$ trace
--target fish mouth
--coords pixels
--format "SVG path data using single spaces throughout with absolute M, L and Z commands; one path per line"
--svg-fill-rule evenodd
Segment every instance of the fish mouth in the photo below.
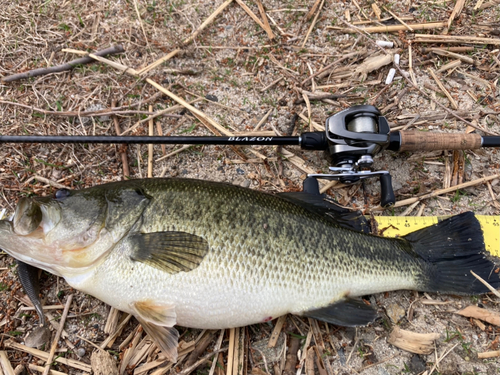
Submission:
M 22 198 L 19 202 L 17 206 L 12 220 L 14 233 L 23 236 L 33 235 L 38 232 L 43 232 L 44 236 L 55 227 L 61 219 L 60 208 L 58 203 L 54 201 L 45 201 L 41 199 L 37 200 L 26 198 Z
M 26 198 L 21 198 L 16 208 L 13 218 L 13 229 L 14 233 L 24 236 L 33 233 L 39 226 L 42 221 L 43 215 L 39 204 L 36 204 L 32 199 Z

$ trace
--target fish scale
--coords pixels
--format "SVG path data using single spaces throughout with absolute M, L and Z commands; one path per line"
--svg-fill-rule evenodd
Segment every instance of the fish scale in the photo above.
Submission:
M 162 301 L 177 304 L 185 295 L 186 285 L 198 296 L 204 297 L 210 293 L 210 302 L 190 300 L 191 307 L 185 304 L 186 311 L 179 309 L 179 321 L 184 325 L 199 328 L 220 328 L 258 322 L 270 316 L 278 316 L 289 311 L 295 313 L 327 305 L 347 294 L 354 296 L 379 291 L 394 285 L 413 288 L 416 284 L 408 277 L 404 281 L 396 264 L 389 268 L 387 262 L 395 254 L 378 252 L 378 259 L 374 256 L 373 249 L 360 243 L 359 233 L 348 233 L 343 253 L 337 254 L 331 250 L 338 242 L 342 230 L 288 202 L 263 193 L 251 191 L 241 197 L 238 193 L 239 189 L 228 185 L 223 185 L 224 189 L 213 189 L 211 184 L 205 184 L 204 189 L 188 190 L 189 185 L 181 182 L 180 186 L 173 186 L 174 193 L 158 191 L 162 186 L 144 186 L 145 192 L 154 197 L 144 212 L 139 231 L 144 233 L 172 230 L 188 232 L 205 237 L 210 245 L 210 250 L 203 262 L 197 269 L 181 275 L 166 275 L 162 271 L 149 272 L 155 280 L 169 286 L 153 296 L 164 295 Z M 112 274 L 114 265 L 124 261 L 127 253 L 123 252 L 122 259 L 110 259 L 94 279 L 102 280 L 107 275 Z M 229 306 L 231 310 L 230 316 L 219 315 L 217 322 L 205 323 L 207 309 L 221 310 Z M 380 265 L 384 265 L 385 279 L 378 285 L 373 280 L 362 282 L 380 273 Z M 138 285 L 148 279 L 147 266 L 143 272 L 133 272 L 141 279 L 133 284 Z M 87 284 L 74 286 L 93 294 Z M 362 291 L 352 285 L 352 278 L 357 278 Z M 367 249 L 355 257 L 356 247 Z M 218 209 L 216 217 L 220 220 L 210 220 L 213 211 Z M 253 211 L 246 207 L 252 199 L 254 195 Z M 206 279 L 218 280 L 207 288 Z M 113 285 L 120 281 L 118 277 L 106 283 Z M 150 294 L 148 287 L 136 296 Z M 240 232 L 250 232 L 245 236 L 237 237 Z M 129 271 L 122 276 L 131 280 Z M 255 313 L 255 306 L 265 310 Z M 189 316 L 191 320 L 183 321 L 182 316 Z M 115 250 L 121 254 L 119 242 Z M 231 298 L 237 303 L 227 305 Z M 120 296 L 120 300 L 125 300 L 127 296 Z M 200 201 L 205 203 L 200 210 Z M 119 308 L 125 309 L 122 302 Z
M 484 243 L 479 225 L 472 214 L 462 214 L 396 240 L 360 233 L 358 217 L 317 196 L 291 194 L 278 196 L 226 184 L 188 179 L 148 179 L 124 181 L 58 195 L 54 198 L 38 198 L 27 200 L 16 210 L 17 221 L 0 221 L 0 247 L 19 260 L 62 276 L 72 286 L 137 317 L 145 329 L 170 358 L 175 360 L 178 333 L 172 325 L 210 329 L 230 328 L 266 321 L 290 312 L 342 325 L 362 325 L 370 322 L 377 316 L 372 308 L 354 297 L 399 289 L 462 294 L 485 293 L 487 289 L 471 276 L 471 269 L 496 287 L 500 284 L 497 274 L 492 274 L 493 264 L 484 258 Z

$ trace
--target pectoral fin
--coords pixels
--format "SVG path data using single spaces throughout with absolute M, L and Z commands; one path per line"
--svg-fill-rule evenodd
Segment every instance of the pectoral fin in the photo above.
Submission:
M 131 256 L 131 260 L 142 262 L 156 268 L 169 273 L 174 274 L 182 271 L 187 272 L 197 268 L 209 250 L 208 242 L 203 238 L 196 235 L 184 232 L 170 231 L 168 232 L 142 233 L 137 233 L 131 236 L 131 241 L 135 242 L 133 247 L 136 249 Z
M 135 316 L 149 336 L 154 340 L 157 345 L 167 357 L 171 361 L 175 363 L 177 360 L 177 351 L 179 332 L 173 327 L 176 323 L 175 305 L 159 303 L 152 300 L 145 300 L 136 302 L 130 304 L 134 312 Z
M 350 327 L 351 326 L 361 326 L 366 325 L 374 320 L 377 316 L 376 311 L 371 307 L 367 305 L 361 300 L 347 298 L 322 308 L 317 309 L 304 312 L 302 315 L 337 325 Z

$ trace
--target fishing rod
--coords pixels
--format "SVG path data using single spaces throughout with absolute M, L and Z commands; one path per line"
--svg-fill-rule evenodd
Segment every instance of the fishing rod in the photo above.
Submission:
M 231 136 L 227 137 L 183 136 L 62 136 L 6 135 L 0 136 L 0 143 L 57 143 L 130 144 L 182 144 L 205 145 L 262 145 L 299 146 L 303 149 L 326 151 L 326 154 L 333 166 L 329 167 L 331 173 L 323 174 L 309 174 L 307 180 L 326 179 L 339 181 L 346 184 L 351 184 L 366 178 L 379 177 L 381 186 L 381 207 L 387 207 L 395 204 L 395 197 L 392 186 L 392 178 L 388 171 L 372 171 L 373 157 L 384 149 L 400 152 L 411 151 L 459 150 L 470 150 L 486 147 L 500 147 L 500 136 L 482 136 L 478 134 L 461 134 L 414 131 L 391 131 L 387 120 L 375 106 L 361 105 L 348 108 L 326 119 L 325 132 L 305 132 L 298 136 Z M 316 191 L 315 187 L 310 190 Z

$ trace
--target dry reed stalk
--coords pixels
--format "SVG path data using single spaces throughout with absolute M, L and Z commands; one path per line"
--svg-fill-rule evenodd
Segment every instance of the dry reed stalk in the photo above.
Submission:
M 28 366 L 30 370 L 33 370 L 38 372 L 42 372 L 44 371 L 44 367 L 35 365 L 36 364 L 29 364 Z M 49 375 L 69 375 L 66 373 L 54 370 L 50 370 L 49 373 Z M 14 374 L 13 372 L 12 374 Z
M 377 4 L 375 2 L 371 4 L 373 12 L 374 12 L 379 22 L 380 20 L 381 22 L 381 11 Z
M 156 126 L 157 130 L 159 136 L 163 136 L 163 130 L 160 122 L 156 122 Z M 166 148 L 165 144 L 161 144 L 162 154 L 165 155 L 166 155 Z
M 487 38 L 467 36 L 457 36 L 437 35 L 415 34 L 415 38 L 412 42 L 431 43 L 462 43 L 481 44 L 485 44 L 500 45 L 500 39 L 491 38 Z
M 227 348 L 223 348 L 214 351 L 205 355 L 205 356 L 201 358 L 195 363 L 187 368 L 184 369 L 176 374 L 177 375 L 187 375 L 190 373 L 205 362 L 209 360 L 211 356 L 216 355 L 225 351 L 229 349 Z
M 137 0 L 133 0 L 134 6 L 138 19 L 139 23 L 145 39 L 147 45 L 149 48 L 149 44 L 146 32 L 145 31 L 143 23 L 138 7 Z
M 148 178 L 152 178 L 153 176 L 153 157 L 154 145 L 152 144 L 148 144 L 148 173 L 147 171 Z M 154 121 L 152 118 L 149 122 L 149 129 L 148 133 L 150 137 L 154 135 Z M 150 104 L 149 109 L 151 111 L 153 110 L 151 105 Z
M 275 37 L 274 33 L 273 33 L 268 20 L 264 7 L 261 1 L 262 0 L 256 0 L 257 6 L 258 4 L 259 11 L 263 20 L 264 25 L 266 33 L 268 34 L 268 36 L 271 40 L 275 38 Z
M 103 57 L 98 56 L 94 54 L 89 54 L 88 56 L 94 59 L 112 67 L 130 75 L 137 77 L 138 75 L 138 71 L 132 68 L 128 67 L 124 65 L 110 60 Z
M 452 52 L 451 51 L 439 48 L 430 48 L 430 52 L 439 55 L 461 60 L 462 61 L 469 64 L 475 64 L 475 61 L 471 57 Z
M 261 126 L 265 123 L 272 112 L 273 110 L 273 108 L 271 108 L 262 118 L 255 127 L 252 133 L 249 133 L 253 136 L 255 136 L 257 131 L 259 130 Z M 270 136 L 274 136 L 274 133 L 270 133 L 273 134 Z M 235 135 L 240 135 L 237 133 L 235 133 Z
M 392 32 L 403 31 L 408 29 L 408 27 L 412 28 L 414 30 L 424 30 L 441 28 L 446 26 L 446 22 L 434 22 L 430 23 L 426 23 L 406 24 L 407 26 L 403 25 L 396 25 L 378 26 L 364 27 L 360 29 L 369 33 L 379 33 Z
M 392 17 L 387 17 L 380 20 L 374 20 L 370 19 L 370 20 L 353 21 L 352 24 L 356 26 L 359 25 L 369 24 L 373 23 L 386 22 L 392 20 Z M 409 21 L 414 20 L 414 17 L 408 16 L 399 17 L 405 21 Z M 350 22 L 349 19 L 348 22 Z
M 480 353 L 478 353 L 478 358 L 481 359 L 492 358 L 496 357 L 500 357 L 500 350 L 496 350 L 498 351 L 492 351 Z
M 461 69 L 460 72 L 462 74 L 467 77 L 472 79 L 473 80 L 478 83 L 480 83 L 484 86 L 489 89 L 493 89 L 494 91 L 494 85 L 488 81 L 481 78 L 475 75 L 468 73 Z M 477 125 L 475 128 L 477 129 Z M 478 129 L 481 130 L 483 129 Z
M 308 124 L 311 124 L 314 128 L 314 130 L 319 131 L 325 131 L 325 129 L 324 125 L 321 125 L 311 119 L 311 121 L 308 117 L 304 116 L 302 113 L 298 116 Z
M 313 131 L 313 126 L 311 122 L 312 120 L 311 118 L 312 114 L 311 107 L 310 103 L 309 98 L 305 92 L 302 92 L 302 95 L 307 108 L 308 113 L 307 122 L 309 127 L 309 131 Z
M 118 337 L 122 330 L 126 325 L 132 317 L 132 315 L 128 314 L 118 326 L 114 332 L 102 343 L 101 343 L 100 347 L 103 349 L 107 347 L 108 345 L 111 346 L 113 341 Z
M 404 26 L 405 26 L 406 29 L 412 32 L 415 30 L 411 27 L 411 26 L 407 24 L 400 18 L 394 13 L 389 9 L 387 7 L 383 6 L 384 10 L 385 10 L 389 13 Z
M 279 77 L 279 78 L 275 80 L 268 85 L 261 89 L 260 88 L 260 92 L 264 92 L 266 91 L 278 83 L 282 80 L 283 80 L 284 77 Z
M 304 349 L 306 353 L 305 362 L 305 374 L 308 375 L 315 375 L 314 358 L 315 354 L 314 347 L 310 347 Z
M 436 73 L 441 73 L 451 69 L 455 69 L 459 67 L 460 66 L 462 62 L 460 62 L 462 61 L 457 59 L 457 60 L 452 61 L 442 66 L 437 70 L 436 69 Z
M 182 147 L 161 157 L 156 160 L 156 162 L 158 162 L 169 158 L 170 157 L 175 155 L 191 147 L 191 145 L 183 145 Z
M 447 46 L 449 47 L 441 48 L 429 48 L 425 47 L 420 49 L 421 53 L 426 53 L 433 52 L 434 49 L 439 50 L 452 52 L 459 53 L 473 52 L 476 48 L 472 46 Z
M 73 297 L 72 294 L 68 296 L 59 324 L 59 328 L 56 333 L 47 359 L 43 375 L 48 375 L 54 356 L 57 345 L 62 333 L 65 321 L 68 314 L 69 310 Z
M 86 51 L 79 50 L 68 48 L 64 48 L 60 50 L 62 51 L 60 52 L 76 54 L 78 55 L 85 56 L 89 53 Z
M 51 305 L 49 306 L 42 306 L 42 309 L 45 310 L 59 310 L 64 308 L 64 305 Z M 33 307 L 22 307 L 21 306 L 20 311 L 33 311 L 36 309 Z M 30 303 L 31 305 L 31 300 Z
M 171 52 L 165 56 L 152 63 L 144 68 L 139 70 L 137 74 L 144 75 L 153 69 L 154 69 L 165 62 L 169 60 L 173 57 L 177 55 L 181 50 L 180 49 L 176 49 Z
M 357 7 L 359 11 L 364 17 L 364 18 L 368 20 L 369 18 L 357 2 L 356 0 L 352 0 L 352 1 L 356 7 Z
M 251 9 L 247 6 L 243 0 L 235 0 L 250 17 L 263 29 L 267 32 L 266 27 L 264 24 Z M 272 39 L 271 36 L 270 39 Z M 269 32 L 268 35 L 269 37 Z
M 187 38 L 183 40 L 182 44 L 185 45 L 189 43 L 194 40 L 203 29 L 209 24 L 227 7 L 231 4 L 233 0 L 227 0 L 219 6 L 198 28 Z
M 226 375 L 233 375 L 233 366 L 234 358 L 235 338 L 236 332 L 235 334 L 236 329 L 235 328 L 231 328 L 230 330 L 229 328 L 229 344 L 227 362 Z
M 307 354 L 307 351 L 311 343 L 312 338 L 313 336 L 313 332 L 310 328 L 307 334 L 304 346 L 301 348 L 303 348 L 299 362 L 298 366 L 296 366 L 297 372 L 297 374 L 301 374 L 304 367 Z
M 120 363 L 119 372 L 120 374 L 124 374 L 130 362 L 136 351 L 137 346 L 142 337 L 143 330 L 142 326 L 138 325 L 138 326 L 134 333 L 131 346 L 124 351 L 122 359 Z
M 447 27 L 450 28 L 451 26 L 452 21 L 458 16 L 459 16 L 463 9 L 466 0 L 457 0 L 455 4 L 454 8 L 451 14 L 447 23 Z
M 128 160 L 127 153 L 126 151 L 128 146 L 126 145 L 121 145 L 120 158 L 121 156 L 123 174 L 124 178 L 128 178 L 130 175 L 129 165 Z M 116 116 L 112 116 L 113 120 L 115 131 L 118 136 L 123 135 L 121 131 L 118 118 Z M 113 100 L 112 105 L 113 108 L 116 104 L 116 101 Z M 110 313 L 111 315 L 111 310 Z
M 345 55 L 341 58 L 321 69 L 301 82 L 301 85 L 303 85 L 314 78 L 318 76 L 323 77 L 319 76 L 323 73 L 328 72 L 331 68 L 352 57 L 358 56 L 359 55 L 363 55 L 367 53 L 367 52 L 366 48 L 362 50 L 353 52 Z
M 151 115 L 155 114 L 147 111 L 127 110 L 123 110 L 124 107 L 115 108 L 109 109 L 104 109 L 96 111 L 66 111 L 62 112 L 56 111 L 51 111 L 19 103 L 12 102 L 0 100 L 0 104 L 4 104 L 16 106 L 24 108 L 40 113 L 47 115 L 52 115 L 64 117 L 93 117 L 113 115 L 145 114 Z M 174 115 L 177 119 L 177 115 Z
M 316 91 L 316 84 L 314 79 L 315 78 L 311 79 L 311 91 L 314 92 Z M 306 63 L 306 64 L 309 70 L 310 74 L 310 75 L 314 75 L 313 70 L 309 62 Z
M 454 99 L 451 95 L 437 76 L 434 71 L 430 68 L 429 67 L 428 71 L 431 75 L 442 91 L 447 97 L 454 109 L 457 110 L 458 108 L 458 106 Z
M 4 343 L 6 347 L 22 351 L 41 359 L 45 361 L 48 359 L 49 353 L 36 349 L 28 347 L 10 340 L 9 340 Z M 74 368 L 90 373 L 92 370 L 91 366 L 83 362 L 77 361 L 72 359 L 68 359 L 61 357 L 57 357 L 53 358 L 54 363 L 55 362 L 61 363 Z
M 473 9 L 474 10 L 478 10 L 482 5 L 484 0 L 478 0 L 476 3 L 476 4 Z
M 66 186 L 61 184 L 53 181 L 49 179 L 35 174 L 23 183 L 26 185 L 28 184 L 35 179 L 42 183 L 52 186 L 58 189 L 65 189 L 68 187 Z
M 308 20 L 312 18 L 315 14 L 321 2 L 321 0 L 315 0 L 315 1 L 313 5 L 306 15 L 305 14 L 305 19 Z
M 133 125 L 121 133 L 121 135 L 124 135 L 133 131 L 139 127 L 140 125 L 153 119 L 157 117 L 165 115 L 170 117 L 173 116 L 180 117 L 182 116 L 172 115 L 168 115 L 168 113 L 173 112 L 179 110 L 183 108 L 183 106 L 179 105 L 175 105 L 173 106 L 157 112 L 153 114 L 142 120 L 138 121 Z M 193 104 L 198 102 L 203 99 L 201 98 L 188 102 L 189 104 Z M 160 92 L 160 94 L 162 94 L 163 95 L 164 94 Z
M 497 200 L 495 194 L 493 190 L 490 182 L 488 182 L 486 183 L 488 190 L 488 191 L 492 200 L 493 207 L 494 205 L 496 209 L 500 209 L 500 204 Z
M 234 345 L 233 361 L 232 368 L 232 375 L 238 375 L 239 373 L 239 367 L 240 357 L 241 345 L 240 336 L 241 332 L 240 328 L 235 328 L 235 332 L 234 339 L 235 340 Z
M 475 277 L 484 285 L 493 293 L 498 297 L 500 298 L 500 292 L 492 287 L 492 286 L 478 275 L 471 270 L 471 274 Z M 500 324 L 496 324 L 499 325 L 500 325 Z
M 204 113 L 191 105 L 183 99 L 174 94 L 149 78 L 147 78 L 146 81 L 153 86 L 187 109 L 191 112 L 203 123 L 207 123 L 215 128 L 222 133 L 228 136 L 232 136 L 232 133 L 228 131 Z
M 283 315 L 277 319 L 275 326 L 271 334 L 271 336 L 268 343 L 268 347 L 270 348 L 275 347 L 278 340 L 287 316 Z
M 4 351 L 0 351 L 0 372 L 3 371 L 3 374 L 8 375 L 15 375 L 14 370 L 9 360 L 8 361 L 7 353 Z
M 309 28 L 301 46 L 303 48 L 305 45 L 316 23 L 325 1 L 323 0 L 321 0 L 321 3 L 311 24 Z
M 214 350 L 217 351 L 219 351 L 220 347 L 221 347 L 224 336 L 225 330 L 220 330 L 219 336 L 216 342 Z M 218 356 L 215 356 L 212 363 L 209 373 L 209 375 L 213 375 L 214 374 L 218 359 Z

